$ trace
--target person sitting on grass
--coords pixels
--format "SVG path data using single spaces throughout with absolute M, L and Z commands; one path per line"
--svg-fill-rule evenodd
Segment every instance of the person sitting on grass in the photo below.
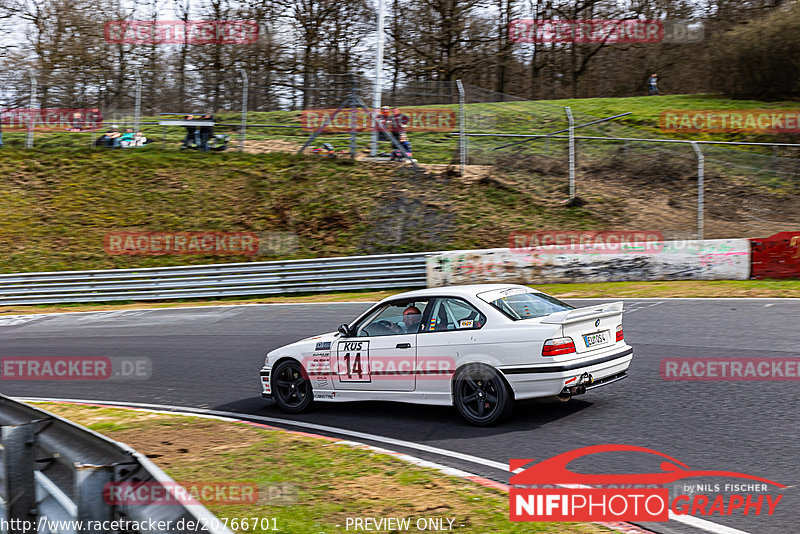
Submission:
M 134 137 L 134 132 L 132 128 L 126 128 L 125 133 L 120 136 L 120 147 L 130 147 L 133 141 Z
M 137 131 L 132 142 L 132 146 L 139 147 L 143 146 L 149 142 L 149 141 L 144 135 L 142 131 Z
M 399 143 L 405 151 L 407 156 L 410 157 L 412 156 L 412 151 L 410 142 L 406 133 L 404 132 L 399 135 Z
M 95 146 L 100 146 L 110 148 L 120 148 L 121 135 L 119 131 L 119 127 L 116 125 L 112 125 L 108 132 L 106 132 L 103 136 L 99 137 L 95 143 Z
M 141 131 L 137 131 L 134 135 L 133 129 L 128 128 L 126 133 L 122 135 L 120 144 L 123 148 L 140 147 L 144 146 L 148 141 Z

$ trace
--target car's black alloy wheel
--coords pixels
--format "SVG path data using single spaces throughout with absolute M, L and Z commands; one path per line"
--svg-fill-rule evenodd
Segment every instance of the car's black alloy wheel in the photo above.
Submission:
M 513 399 L 502 378 L 496 370 L 484 365 L 469 365 L 459 370 L 454 380 L 454 402 L 459 412 L 466 420 L 475 425 L 485 426 L 497 423 L 510 413 L 513 403 Z
M 280 408 L 287 413 L 299 413 L 307 410 L 313 402 L 313 395 L 311 383 L 305 370 L 299 362 L 292 360 L 288 360 L 279 364 L 275 369 L 272 380 L 273 397 Z

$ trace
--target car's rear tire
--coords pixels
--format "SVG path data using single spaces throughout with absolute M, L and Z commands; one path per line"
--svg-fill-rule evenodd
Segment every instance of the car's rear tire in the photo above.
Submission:
M 313 394 L 311 382 L 303 366 L 295 360 L 285 360 L 277 365 L 272 375 L 272 386 L 273 398 L 281 410 L 288 413 L 300 413 L 308 410 L 313 403 Z
M 488 426 L 498 423 L 510 414 L 513 409 L 514 400 L 512 395 L 498 371 L 488 366 L 476 364 L 466 366 L 459 369 L 455 376 L 453 393 L 454 403 L 461 416 L 470 423 L 477 426 Z

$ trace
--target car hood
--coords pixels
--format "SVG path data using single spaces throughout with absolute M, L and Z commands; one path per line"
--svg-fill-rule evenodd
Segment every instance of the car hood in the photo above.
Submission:
M 268 356 L 278 352 L 282 352 L 287 350 L 304 354 L 315 352 L 329 351 L 333 340 L 339 336 L 338 332 L 330 332 L 323 334 L 314 336 L 303 339 L 281 347 L 270 352 Z

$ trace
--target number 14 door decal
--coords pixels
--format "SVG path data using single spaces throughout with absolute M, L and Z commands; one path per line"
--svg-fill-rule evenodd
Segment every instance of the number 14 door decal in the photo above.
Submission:
M 369 341 L 360 341 L 356 342 L 339 342 L 337 349 L 336 373 L 341 382 L 371 382 L 369 360 Z

